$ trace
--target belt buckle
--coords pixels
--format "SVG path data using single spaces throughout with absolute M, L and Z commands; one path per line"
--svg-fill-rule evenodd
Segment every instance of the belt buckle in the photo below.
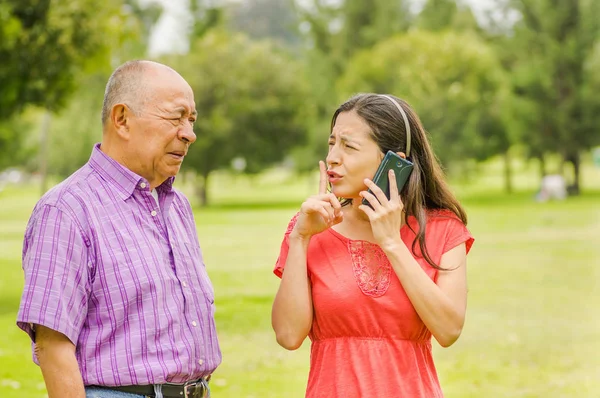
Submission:
M 198 381 L 185 383 L 183 388 L 184 392 L 184 398 L 204 398 L 208 397 L 208 390 L 204 384 L 202 379 Z

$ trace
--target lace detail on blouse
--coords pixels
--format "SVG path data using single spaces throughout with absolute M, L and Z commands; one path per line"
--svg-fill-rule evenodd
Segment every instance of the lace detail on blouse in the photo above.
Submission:
M 387 257 L 383 251 L 378 245 L 364 241 L 355 241 L 349 240 L 348 247 L 352 260 L 354 275 L 358 285 L 363 294 L 372 297 L 380 297 L 386 293 L 390 284 L 390 278 L 392 267 Z

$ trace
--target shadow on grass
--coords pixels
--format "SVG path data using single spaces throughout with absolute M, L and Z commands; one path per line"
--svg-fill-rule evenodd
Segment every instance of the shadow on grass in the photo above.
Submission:
M 492 191 L 460 196 L 459 199 L 467 205 L 496 206 L 533 204 L 537 203 L 535 200 L 536 191 L 532 190 L 530 191 L 520 191 L 510 194 L 500 191 Z M 242 202 L 214 202 L 205 207 L 195 206 L 196 209 L 216 211 L 223 210 L 259 210 L 290 209 L 299 208 L 303 200 L 287 200 L 285 201 L 270 201 L 258 202 L 252 201 Z M 584 191 L 581 195 L 569 197 L 563 203 L 571 203 L 579 201 L 585 202 L 591 200 L 600 200 L 600 191 Z
M 293 201 L 269 202 L 270 201 L 260 202 L 232 202 L 210 203 L 206 206 L 202 207 L 197 204 L 194 209 L 202 210 L 265 210 L 282 209 L 299 208 L 303 201 L 299 200 L 295 200 Z
M 466 205 L 499 206 L 513 205 L 517 206 L 538 204 L 535 199 L 536 191 L 521 191 L 510 194 L 497 191 L 493 192 L 481 193 L 465 195 L 458 198 Z M 561 203 L 568 204 L 580 202 L 600 201 L 600 191 L 584 191 L 581 195 L 568 197 L 563 201 L 550 201 L 547 203 L 554 203 L 559 204 Z

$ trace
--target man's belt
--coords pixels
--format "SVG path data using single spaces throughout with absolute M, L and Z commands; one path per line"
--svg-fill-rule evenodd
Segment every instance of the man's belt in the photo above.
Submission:
M 161 388 L 162 393 L 165 398 L 204 398 L 208 397 L 209 390 L 208 383 L 210 379 L 210 375 L 196 381 L 179 384 L 165 383 L 161 385 L 162 389 Z M 131 386 L 93 386 L 97 387 L 146 396 L 155 397 L 155 392 L 154 385 L 133 385 Z

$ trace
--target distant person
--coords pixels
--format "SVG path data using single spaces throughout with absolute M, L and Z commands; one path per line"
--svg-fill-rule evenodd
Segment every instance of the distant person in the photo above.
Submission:
M 444 347 L 452 345 L 459 337 L 464 324 L 467 298 L 466 257 L 474 240 L 466 227 L 467 218 L 464 210 L 448 188 L 419 119 L 407 103 L 395 97 L 375 94 L 359 94 L 341 105 L 333 115 L 326 163 L 320 162 L 320 181 L 318 194 L 307 199 L 288 225 L 274 272 L 282 279 L 273 304 L 272 323 L 278 343 L 286 349 L 296 350 L 308 335 L 312 341 L 310 369 L 306 397 L 372 398 L 431 398 L 443 396 L 432 357 L 431 335 Z M 390 184 L 390 200 L 371 180 L 382 158 L 389 149 L 414 163 L 414 169 L 404 189 L 399 194 L 395 183 Z M 367 199 L 373 208 L 360 204 L 363 198 Z M 327 192 L 328 180 L 332 191 Z
M 16 324 L 31 336 L 35 360 L 40 366 L 50 398 L 205 397 L 209 395 L 209 378 L 222 360 L 214 322 L 214 292 L 203 262 L 191 207 L 185 196 L 171 186 L 191 145 L 196 139 L 193 129 L 196 113 L 192 89 L 178 73 L 164 65 L 148 61 L 131 61 L 116 69 L 107 83 L 102 112 L 103 136 L 101 144 L 95 145 L 88 163 L 46 194 L 36 205 L 26 228 L 23 252 L 25 284 Z
M 540 189 L 536 196 L 536 200 L 539 202 L 544 202 L 552 199 L 559 200 L 564 200 L 567 196 L 567 185 L 563 176 L 558 174 L 553 174 L 551 175 L 547 175 L 542 178 Z

